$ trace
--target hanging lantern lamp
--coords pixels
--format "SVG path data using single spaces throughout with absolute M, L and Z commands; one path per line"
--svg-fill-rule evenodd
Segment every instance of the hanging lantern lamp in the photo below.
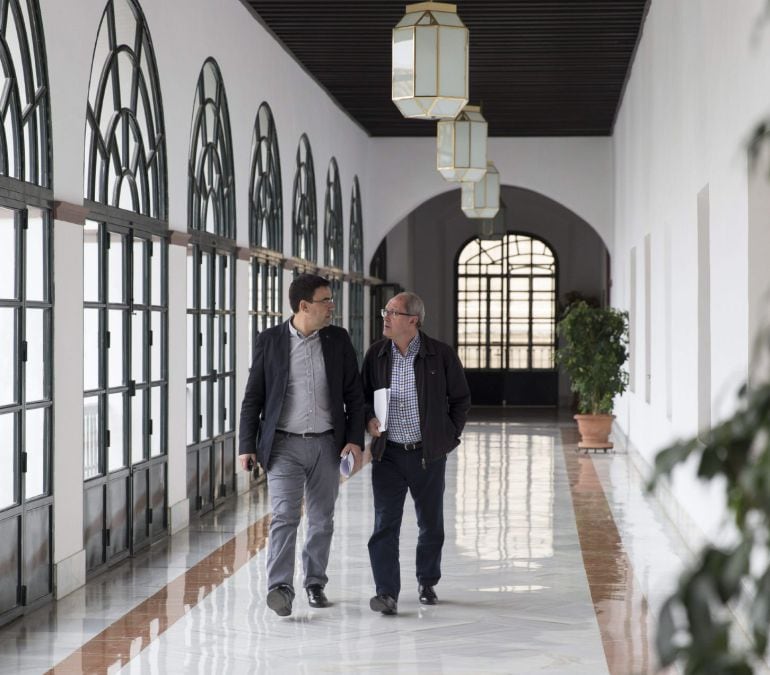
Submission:
M 487 170 L 487 123 L 478 106 L 466 105 L 455 119 L 439 121 L 437 125 L 437 169 L 448 182 L 476 182 L 482 179 Z
M 406 6 L 406 13 L 393 30 L 392 43 L 392 99 L 405 118 L 454 119 L 466 104 L 468 100 L 468 31 L 458 15 L 454 4 L 435 2 L 422 2 Z
M 462 182 L 461 207 L 466 216 L 470 218 L 480 218 L 493 219 L 499 210 L 500 198 L 500 176 L 493 163 L 488 161 L 486 174 L 479 182 Z

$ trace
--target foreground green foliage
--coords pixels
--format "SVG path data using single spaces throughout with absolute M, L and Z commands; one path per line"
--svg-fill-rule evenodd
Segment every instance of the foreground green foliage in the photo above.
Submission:
M 650 488 L 689 458 L 698 463 L 698 477 L 709 481 L 721 476 L 724 481 L 730 517 L 738 532 L 731 547 L 706 546 L 692 567 L 683 574 L 676 592 L 664 603 L 659 620 L 657 646 L 662 666 L 680 661 L 686 675 L 751 675 L 758 660 L 766 657 L 770 622 L 770 567 L 768 563 L 768 526 L 770 522 L 770 383 L 750 391 L 742 389 L 740 409 L 733 417 L 711 430 L 706 437 L 675 444 L 658 454 Z M 731 609 L 740 604 L 751 632 L 747 639 L 735 640 L 735 619 Z
M 582 300 L 570 304 L 556 330 L 563 341 L 557 352 L 557 360 L 564 368 L 570 378 L 572 391 L 577 393 L 579 412 L 583 414 L 608 414 L 612 412 L 614 397 L 624 392 L 628 384 L 628 375 L 623 366 L 628 357 L 628 314 L 617 309 L 596 307 Z

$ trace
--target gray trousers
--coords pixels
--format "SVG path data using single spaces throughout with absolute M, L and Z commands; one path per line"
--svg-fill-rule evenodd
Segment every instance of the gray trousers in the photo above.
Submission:
M 287 437 L 281 434 L 276 434 L 267 471 L 267 480 L 272 512 L 269 534 L 267 562 L 267 580 L 269 590 L 283 583 L 293 588 L 297 530 L 301 519 L 302 500 L 304 494 L 307 523 L 307 534 L 302 556 L 304 572 L 304 586 L 316 585 L 325 586 L 328 580 L 326 573 L 333 531 L 334 508 L 339 489 L 339 457 L 332 434 L 314 438 Z

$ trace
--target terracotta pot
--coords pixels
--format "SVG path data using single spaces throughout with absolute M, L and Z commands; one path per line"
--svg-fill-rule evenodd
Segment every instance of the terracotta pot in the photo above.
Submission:
M 610 414 L 599 414 L 595 415 L 581 414 L 577 414 L 573 416 L 577 422 L 580 435 L 582 439 L 577 446 L 582 449 L 603 449 L 605 450 L 613 448 L 613 443 L 609 441 L 609 436 L 612 426 L 612 422 L 615 416 Z

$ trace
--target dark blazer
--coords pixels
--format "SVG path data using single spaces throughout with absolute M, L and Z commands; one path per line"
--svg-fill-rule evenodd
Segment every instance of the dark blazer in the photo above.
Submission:
M 414 360 L 415 384 L 417 391 L 424 461 L 429 462 L 444 456 L 457 447 L 471 405 L 470 392 L 461 363 L 455 352 L 449 345 L 429 337 L 420 330 L 420 348 Z M 371 345 L 364 359 L 362 374 L 366 411 L 366 423 L 374 416 L 373 395 L 375 390 L 391 385 L 391 339 L 383 339 Z M 387 432 L 373 439 L 371 448 L 374 459 L 381 459 L 384 452 Z
M 290 339 L 289 325 L 287 321 L 261 333 L 256 340 L 253 359 L 241 409 L 239 437 L 239 454 L 250 454 L 256 452 L 259 463 L 267 470 L 277 422 L 280 416 L 288 384 Z M 347 331 L 334 325 L 319 330 L 332 410 L 334 434 L 336 447 L 341 450 L 346 443 L 354 443 L 363 448 L 364 434 L 363 397 L 355 352 Z

